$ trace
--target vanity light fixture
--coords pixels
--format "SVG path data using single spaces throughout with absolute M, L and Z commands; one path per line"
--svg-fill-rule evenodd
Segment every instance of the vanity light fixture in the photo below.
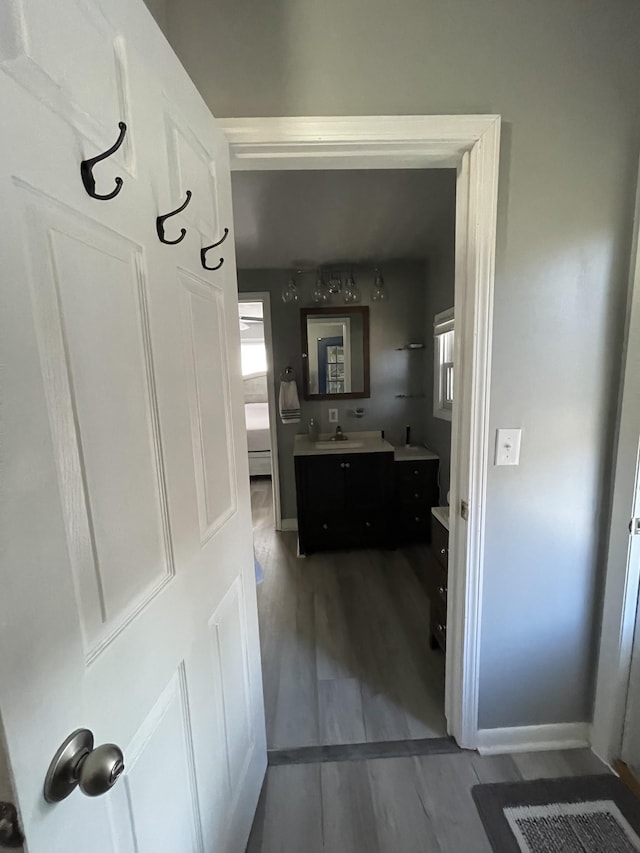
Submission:
M 345 303 L 350 304 L 359 303 L 361 298 L 360 290 L 354 279 L 352 271 L 350 272 L 345 285 L 343 294 Z
M 382 302 L 388 300 L 388 294 L 383 277 L 379 269 L 376 268 L 374 283 L 371 295 L 372 302 Z
M 295 278 L 291 277 L 288 282 L 283 288 L 281 296 L 282 296 L 282 301 L 286 304 L 296 304 L 299 300 L 299 293 Z

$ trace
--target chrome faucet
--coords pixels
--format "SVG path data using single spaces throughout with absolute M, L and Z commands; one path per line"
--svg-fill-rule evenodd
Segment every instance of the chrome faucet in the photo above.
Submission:
M 340 425 L 337 424 L 335 434 L 331 437 L 330 441 L 343 441 L 347 440 L 347 436 L 344 434 Z

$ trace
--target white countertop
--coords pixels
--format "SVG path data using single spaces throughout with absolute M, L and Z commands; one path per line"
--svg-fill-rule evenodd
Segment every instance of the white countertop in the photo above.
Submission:
M 389 442 L 382 438 L 379 431 L 351 431 L 346 432 L 347 440 L 361 442 L 361 447 L 350 447 L 347 442 L 337 441 L 330 447 L 318 448 L 315 442 L 311 441 L 307 435 L 296 435 L 294 441 L 294 456 L 352 454 L 393 452 L 394 448 Z M 319 440 L 325 442 L 330 440 L 332 434 L 321 434 Z
M 447 531 L 449 531 L 449 518 L 450 506 L 439 506 L 437 507 L 432 507 L 431 512 L 434 517 L 438 520 Z
M 394 460 L 399 462 L 404 461 L 437 460 L 439 457 L 436 453 L 423 446 L 411 446 L 409 447 L 404 446 L 400 447 L 396 447 L 394 451 Z

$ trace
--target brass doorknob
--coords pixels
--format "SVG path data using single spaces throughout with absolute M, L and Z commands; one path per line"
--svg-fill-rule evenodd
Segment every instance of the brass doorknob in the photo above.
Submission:
M 114 744 L 104 744 L 94 749 L 94 736 L 89 729 L 78 729 L 65 740 L 56 753 L 49 767 L 44 784 L 44 797 L 47 802 L 60 802 L 71 794 L 77 786 L 84 794 L 91 797 L 102 795 L 110 790 L 124 771 L 124 756 L 119 747 Z

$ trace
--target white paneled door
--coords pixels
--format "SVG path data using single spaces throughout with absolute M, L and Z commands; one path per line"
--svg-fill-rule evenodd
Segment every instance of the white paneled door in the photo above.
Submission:
M 232 219 L 227 145 L 215 122 L 140 0 L 2 0 L 0 7 L 0 101 L 4 129 L 0 136 L 1 278 L 0 333 L 2 585 L 0 591 L 0 712 L 29 853 L 198 853 L 244 849 L 266 762 L 240 364 L 233 234 L 221 242 Z M 47 803 L 42 790 L 49 763 L 65 738 L 79 727 L 92 730 L 97 744 L 115 742 L 124 752 L 125 772 L 106 794 L 88 798 L 78 787 L 62 802 Z M 123 182 L 113 199 L 92 198 L 82 183 L 80 163 L 105 151 L 119 138 L 121 121 L 127 126 L 122 146 L 92 169 L 97 195 L 110 195 Z M 189 190 L 192 199 L 184 210 L 163 224 L 168 244 L 159 240 L 155 218 L 182 206 Z

